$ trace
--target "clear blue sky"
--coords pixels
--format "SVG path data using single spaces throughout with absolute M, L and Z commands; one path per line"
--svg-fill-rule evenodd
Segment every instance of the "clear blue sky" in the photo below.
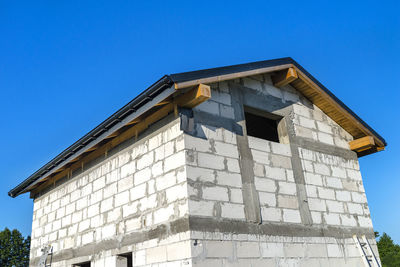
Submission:
M 7 196 L 8 191 L 114 112 L 164 74 L 290 56 L 296 60 L 385 138 L 389 145 L 386 151 L 361 158 L 361 167 L 375 231 L 386 232 L 400 243 L 400 143 L 399 139 L 400 59 L 400 21 L 398 1 L 345 1 L 341 3 L 337 1 L 257 1 L 231 1 L 225 4 L 214 1 L 139 1 L 4 1 L 0 1 L 0 138 L 1 142 L 0 165 L 0 202 L 1 206 L 0 229 L 6 227 L 20 229 L 24 235 L 31 234 L 32 201 L 27 194 L 13 199 Z

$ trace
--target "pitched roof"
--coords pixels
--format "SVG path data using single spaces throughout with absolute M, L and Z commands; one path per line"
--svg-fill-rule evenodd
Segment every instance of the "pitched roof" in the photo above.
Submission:
M 347 131 L 356 139 L 371 135 L 376 145 L 362 154 L 369 154 L 378 151 L 386 146 L 385 140 L 332 93 L 292 58 L 283 58 L 215 68 L 167 75 L 164 76 L 104 121 L 27 178 L 8 193 L 10 197 L 15 197 L 30 190 L 56 173 L 60 168 L 64 168 L 84 155 L 91 153 L 90 149 L 119 134 L 131 126 L 131 122 L 140 116 L 144 116 L 159 103 L 175 94 L 177 90 L 200 84 L 204 84 L 259 74 L 279 71 L 294 67 L 299 77 L 289 84 L 299 91 Z

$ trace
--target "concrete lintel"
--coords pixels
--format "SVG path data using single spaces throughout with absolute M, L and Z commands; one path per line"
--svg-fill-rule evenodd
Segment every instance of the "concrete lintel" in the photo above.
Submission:
M 298 146 L 299 147 L 310 150 L 322 153 L 340 157 L 349 160 L 358 160 L 356 152 L 342 148 L 323 143 L 312 140 L 304 137 L 296 136 L 294 140 Z
M 270 95 L 263 94 L 256 90 L 255 89 L 246 87 L 243 85 L 235 83 L 229 83 L 229 87 L 233 90 L 237 90 L 241 92 L 245 92 L 246 93 L 241 95 L 243 95 L 243 105 L 274 114 L 283 117 L 288 114 L 288 109 L 294 102 L 289 101 L 283 102 L 281 98 Z M 268 105 L 265 104 L 268 103 Z
M 348 227 L 345 228 L 337 226 L 317 225 L 310 226 L 299 224 L 300 225 L 277 223 L 264 223 L 260 225 L 253 224 L 243 221 L 223 219 L 205 218 L 204 217 L 190 216 L 189 221 L 191 231 L 227 233 L 242 234 L 257 235 L 301 237 L 319 237 L 348 238 L 352 238 L 353 234 L 361 235 L 365 235 L 369 238 L 374 238 L 374 232 L 372 228 Z
M 236 134 L 242 135 L 243 131 L 242 126 L 237 123 L 234 119 L 224 118 L 220 116 L 207 113 L 202 111 L 194 110 L 194 118 L 195 124 L 202 124 L 208 126 L 216 127 L 218 128 L 222 128 L 232 132 Z M 204 134 L 200 133 L 195 133 L 195 136 L 201 138 L 206 138 Z

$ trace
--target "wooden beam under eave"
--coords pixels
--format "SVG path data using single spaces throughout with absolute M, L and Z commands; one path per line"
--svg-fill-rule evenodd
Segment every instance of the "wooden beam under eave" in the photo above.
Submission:
M 161 106 L 171 103 L 171 100 L 164 100 L 166 101 L 162 101 L 156 104 L 155 106 Z
M 98 145 L 94 145 L 96 146 L 93 146 L 86 150 L 85 153 L 91 152 L 97 149 L 98 147 Z
M 297 71 L 295 70 L 296 69 L 292 67 L 278 72 L 274 75 L 273 74 L 272 79 L 274 86 L 278 87 L 282 87 L 294 81 L 298 78 Z
M 141 120 L 140 118 L 137 118 L 127 123 L 126 125 L 130 125 L 139 123 Z
M 177 97 L 173 103 L 166 104 L 155 110 L 151 114 L 137 122 L 137 123 L 113 138 L 110 138 L 109 141 L 102 145 L 97 145 L 87 150 L 86 152 L 91 152 L 79 158 L 79 160 L 74 162 L 65 169 L 50 177 L 46 178 L 45 182 L 29 190 L 33 196 L 40 192 L 40 191 L 53 184 L 58 180 L 64 177 L 78 168 L 82 168 L 82 164 L 85 164 L 101 156 L 105 155 L 107 151 L 125 141 L 136 136 L 148 128 L 148 126 L 158 121 L 174 111 L 174 102 L 179 106 L 192 108 L 205 101 L 211 97 L 211 90 L 209 86 L 201 84 Z
M 210 86 L 203 84 L 199 84 L 194 88 L 177 98 L 176 103 L 179 106 L 188 108 L 192 108 L 207 100 L 211 97 L 211 90 Z
M 111 139 L 115 137 L 119 134 L 119 131 L 117 131 L 113 133 L 106 137 L 104 138 L 107 139 Z
M 354 151 L 359 152 L 370 149 L 371 148 L 375 146 L 375 142 L 373 137 L 371 136 L 366 136 L 349 142 L 350 149 Z

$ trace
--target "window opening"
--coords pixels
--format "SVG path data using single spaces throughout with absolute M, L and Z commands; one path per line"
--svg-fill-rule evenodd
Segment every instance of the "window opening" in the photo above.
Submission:
M 121 264 L 117 266 L 122 266 L 133 267 L 132 257 L 132 253 L 124 253 L 126 254 L 122 254 L 118 255 L 118 261 L 122 262 L 121 263 Z
M 279 142 L 278 125 L 280 118 L 267 117 L 268 113 L 266 116 L 257 115 L 252 112 L 245 111 L 245 119 L 246 123 L 247 135 L 275 142 Z M 256 112 L 259 113 L 263 112 Z
M 91 263 L 89 262 L 84 262 L 82 263 L 74 264 L 73 267 L 90 267 L 91 265 Z

